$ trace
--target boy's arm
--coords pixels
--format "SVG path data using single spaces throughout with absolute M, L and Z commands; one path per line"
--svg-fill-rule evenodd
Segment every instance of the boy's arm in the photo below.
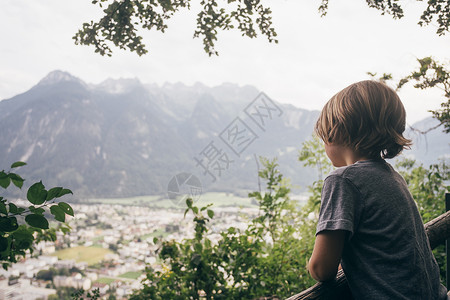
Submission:
M 335 278 L 341 259 L 343 249 L 347 232 L 343 230 L 334 230 L 332 231 L 326 230 L 317 234 L 315 243 L 312 255 L 308 264 L 308 270 L 313 278 L 318 281 L 327 281 Z

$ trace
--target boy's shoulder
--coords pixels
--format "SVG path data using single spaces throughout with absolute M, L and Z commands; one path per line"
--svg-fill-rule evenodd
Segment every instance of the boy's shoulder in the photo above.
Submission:
M 382 159 L 369 159 L 371 160 L 360 161 L 348 166 L 338 168 L 330 172 L 327 176 L 325 180 L 330 177 L 336 176 L 344 178 L 353 181 L 367 180 L 368 177 L 377 176 L 389 176 L 394 174 L 395 172 L 389 163 Z

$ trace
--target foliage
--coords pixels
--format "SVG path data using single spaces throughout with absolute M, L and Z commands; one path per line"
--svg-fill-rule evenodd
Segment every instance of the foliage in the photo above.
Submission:
M 148 51 L 138 32 L 140 29 L 155 30 L 163 32 L 168 28 L 167 22 L 174 14 L 183 9 L 191 9 L 190 0 L 161 0 L 157 1 L 129 0 L 116 1 L 112 0 L 92 0 L 92 4 L 97 5 L 101 8 L 105 7 L 103 11 L 104 15 L 96 22 L 92 21 L 84 23 L 81 28 L 73 38 L 76 44 L 94 46 L 96 52 L 102 55 L 112 56 L 111 43 L 122 49 L 127 49 L 140 55 L 146 54 Z M 229 0 L 223 4 L 216 0 L 201 0 L 201 8 L 197 15 L 197 27 L 194 33 L 194 37 L 202 37 L 205 52 L 210 55 L 219 55 L 215 48 L 215 44 L 219 30 L 228 30 L 236 28 L 243 34 L 251 38 L 256 37 L 258 31 L 267 37 L 270 42 L 278 43 L 276 31 L 272 26 L 272 13 L 270 8 L 265 6 L 258 0 Z M 422 13 L 418 24 L 422 26 L 430 24 L 435 20 L 438 24 L 436 34 L 443 35 L 449 31 L 450 21 L 449 2 L 444 0 L 430 0 L 427 7 Z M 367 6 L 380 10 L 382 15 L 387 14 L 392 15 L 394 19 L 400 19 L 405 15 L 398 0 L 367 0 Z M 318 10 L 321 16 L 326 16 L 328 9 L 329 0 L 321 0 Z
M 438 26 L 436 32 L 439 35 L 445 35 L 449 31 L 450 23 L 450 3 L 445 0 L 429 0 L 427 8 L 423 11 L 418 24 L 421 26 L 428 25 L 436 20 Z M 382 15 L 389 14 L 395 19 L 400 19 L 405 16 L 403 10 L 398 0 L 366 0 L 369 7 L 374 8 L 380 11 Z M 329 0 L 321 0 L 321 3 L 319 7 L 319 11 L 323 17 L 327 14 L 328 8 Z M 422 2 L 421 0 L 417 0 L 418 2 Z
M 213 219 L 214 213 L 208 206 L 200 208 L 193 206 L 192 200 L 188 199 L 185 214 L 192 213 L 195 226 L 195 234 L 193 238 L 178 242 L 173 240 L 160 242 L 158 253 L 160 259 L 164 262 L 162 271 L 157 271 L 150 267 L 146 268 L 146 278 L 143 282 L 145 288 L 135 292 L 129 299 L 255 299 L 261 297 L 287 297 L 312 285 L 314 281 L 307 272 L 305 267 L 313 249 L 323 181 L 321 173 L 332 170 L 331 164 L 326 158 L 322 143 L 318 138 L 313 137 L 310 141 L 305 142 L 299 154 L 299 160 L 308 166 L 316 166 L 319 170 L 319 177 L 310 188 L 311 195 L 307 203 L 299 211 L 289 197 L 290 190 L 284 178 L 277 168 L 276 160 L 260 159 L 265 168 L 259 172 L 259 176 L 266 181 L 266 192 L 253 192 L 248 195 L 259 203 L 259 215 L 250 221 L 248 227 L 244 230 L 232 227 L 220 232 L 220 238 L 217 243 L 213 243 L 208 236 L 209 229 L 208 225 Z M 448 181 L 448 167 L 443 163 L 427 168 L 415 165 L 413 161 L 405 160 L 396 165 L 405 179 L 418 205 L 425 223 L 443 212 L 443 197 Z M 445 255 L 443 247 L 439 247 L 433 252 L 444 274 Z
M 445 193 L 450 187 L 445 185 L 449 182 L 450 177 L 448 165 L 443 160 L 438 164 L 434 164 L 426 168 L 422 165 L 416 166 L 416 162 L 413 160 L 405 159 L 397 163 L 397 167 L 407 183 L 410 191 L 417 204 L 424 223 L 426 223 L 441 214 L 445 212 Z
M 100 298 L 100 292 L 98 288 L 96 289 L 91 290 L 93 291 L 84 291 L 83 289 L 74 291 L 71 294 L 71 299 L 75 300 L 79 300 L 86 299 L 96 300 Z
M 444 92 L 444 96 L 447 100 L 441 103 L 441 109 L 434 110 L 430 110 L 435 118 L 440 122 L 438 125 L 423 131 L 410 127 L 414 130 L 420 133 L 424 134 L 443 125 L 444 125 L 444 132 L 449 133 L 450 131 L 450 70 L 448 70 L 448 64 L 442 64 L 436 61 L 431 57 L 426 57 L 417 60 L 420 65 L 419 69 L 411 73 L 411 74 L 400 79 L 396 85 L 396 89 L 399 90 L 406 84 L 411 81 L 415 81 L 414 87 L 420 89 L 438 88 Z M 384 83 L 394 80 L 392 74 L 384 72 L 382 76 L 377 78 L 377 73 L 368 72 L 366 73 L 374 79 Z
M 92 0 L 93 5 L 98 4 L 101 8 L 105 6 L 103 18 L 96 22 L 84 23 L 83 26 L 73 38 L 76 44 L 87 45 L 93 45 L 99 54 L 111 56 L 112 52 L 109 43 L 113 44 L 117 47 L 134 51 L 139 55 L 145 55 L 148 51 L 142 41 L 142 37 L 137 34 L 139 28 L 164 32 L 168 27 L 166 22 L 178 11 L 185 8 L 190 9 L 190 0 L 162 0 L 158 1 L 126 0 L 119 1 L 107 0 Z M 277 43 L 276 33 L 272 27 L 271 10 L 256 0 L 228 0 L 225 5 L 216 0 L 203 0 L 199 3 L 203 6 L 197 15 L 197 27 L 194 33 L 194 37 L 202 37 L 205 52 L 210 55 L 218 55 L 214 44 L 217 39 L 218 30 L 228 30 L 236 28 L 243 34 L 251 38 L 256 37 L 258 29 L 269 41 Z
M 305 141 L 302 145 L 302 148 L 299 152 L 298 159 L 306 166 L 315 167 L 318 172 L 318 180 L 314 181 L 308 188 L 310 195 L 308 202 L 304 209 L 305 212 L 312 213 L 317 215 L 320 207 L 321 197 L 321 192 L 323 185 L 323 181 L 324 173 L 326 174 L 333 170 L 333 167 L 331 163 L 326 154 L 323 142 L 317 135 L 313 134 L 310 140 Z M 315 226 L 314 229 L 315 232 Z
M 306 271 L 306 263 L 312 251 L 312 242 L 306 242 L 300 233 L 311 234 L 309 219 L 303 220 L 305 213 L 299 212 L 294 203 L 289 197 L 290 190 L 277 167 L 276 160 L 260 159 L 265 168 L 259 172 L 259 176 L 266 181 L 266 192 L 253 192 L 248 195 L 259 203 L 259 215 L 252 219 L 245 230 L 231 227 L 221 232 L 219 240 L 214 243 L 207 235 L 209 231 L 208 224 L 213 220 L 214 214 L 209 205 L 200 209 L 192 204 L 192 200 L 188 198 L 186 213 L 192 213 L 195 226 L 195 233 L 193 238 L 178 242 L 173 240 L 160 243 L 158 255 L 164 263 L 162 271 L 157 271 L 148 266 L 143 289 L 134 293 L 130 299 L 252 299 L 260 297 L 286 297 L 309 286 L 313 281 Z
M 20 257 L 25 257 L 27 251 L 33 252 L 34 248 L 33 244 L 43 240 L 49 240 L 54 241 L 56 238 L 56 231 L 60 230 L 64 232 L 70 231 L 68 225 L 55 228 L 50 228 L 49 223 L 45 215 L 46 209 L 54 216 L 57 221 L 64 222 L 66 215 L 74 215 L 73 210 L 70 205 L 64 202 L 55 203 L 56 199 L 72 192 L 68 189 L 60 187 L 56 187 L 46 190 L 42 182 L 36 182 L 29 187 L 27 193 L 27 198 L 31 205 L 27 208 L 19 207 L 12 202 L 0 196 L 0 258 L 3 268 L 6 269 L 13 263 L 17 262 Z M 25 179 L 10 170 L 26 165 L 24 162 L 15 162 L 11 166 L 9 171 L 2 170 L 0 173 L 0 185 L 3 189 L 7 189 L 11 183 L 21 190 Z M 24 224 L 19 224 L 23 218 Z
M 51 268 L 47 270 L 40 270 L 36 275 L 36 279 L 40 280 L 51 281 L 52 281 L 55 274 L 56 274 L 56 270 L 55 268 Z
M 325 151 L 324 145 L 320 138 L 313 134 L 310 140 L 305 141 L 302 145 L 302 149 L 299 152 L 298 160 L 303 162 L 305 166 L 315 167 L 317 169 L 319 176 L 318 180 L 320 181 L 323 180 L 323 173 L 327 173 L 331 171 L 333 167 L 330 161 L 327 157 Z
M 306 270 L 306 264 L 312 249 L 312 244 L 305 240 L 305 233 L 310 231 L 310 223 L 304 218 L 309 212 L 295 208 L 296 203 L 289 198 L 290 189 L 277 168 L 276 160 L 271 161 L 261 157 L 261 162 L 265 168 L 258 175 L 267 182 L 267 192 L 263 193 L 257 192 L 250 193 L 248 197 L 253 197 L 258 201 L 261 213 L 258 217 L 253 220 L 249 227 L 256 237 L 261 237 L 267 241 L 267 235 L 270 242 L 264 246 L 263 258 L 261 262 L 261 278 L 265 284 L 260 288 L 265 292 L 258 296 L 277 296 L 282 298 L 290 295 L 310 285 L 312 281 Z
M 73 273 L 79 273 L 83 275 L 84 277 L 84 272 L 76 267 L 72 267 L 70 270 L 66 268 L 62 268 L 58 269 L 52 267 L 47 270 L 40 270 L 36 275 L 36 279 L 48 281 L 52 281 L 55 275 L 56 276 L 68 276 Z
M 379 78 L 375 78 L 377 77 L 377 73 L 367 72 L 368 75 L 372 77 L 372 79 L 377 80 L 381 82 L 386 84 L 388 81 L 393 80 L 392 74 L 388 73 L 383 73 Z
M 323 142 L 317 135 L 313 134 L 310 140 L 305 141 L 302 145 L 298 158 L 306 166 L 315 167 L 318 172 L 318 178 L 308 188 L 308 190 L 310 195 L 306 204 L 302 209 L 301 214 L 302 225 L 300 229 L 299 235 L 301 239 L 307 263 L 312 254 L 315 241 L 315 236 L 321 200 L 321 193 L 323 185 L 323 176 L 334 169 L 326 154 Z M 314 283 L 311 276 L 307 274 L 308 279 L 311 281 L 310 286 Z
M 416 81 L 415 88 L 424 89 L 433 88 L 435 87 L 440 89 L 444 92 L 444 96 L 448 101 L 441 103 L 441 109 L 432 111 L 434 117 L 444 125 L 444 131 L 449 134 L 450 130 L 450 70 L 448 70 L 448 65 L 442 64 L 436 61 L 431 57 L 426 57 L 418 60 L 420 67 L 417 71 L 414 71 L 409 75 L 400 80 L 397 87 L 398 89 L 408 82 L 412 80 Z

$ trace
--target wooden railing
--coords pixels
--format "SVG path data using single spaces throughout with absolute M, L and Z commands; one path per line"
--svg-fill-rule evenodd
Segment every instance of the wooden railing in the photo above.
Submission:
M 353 299 L 350 292 L 345 276 L 341 269 L 334 280 L 327 282 L 322 282 L 318 283 L 304 291 L 287 299 L 288 300 L 317 299 L 328 299 L 332 300 L 336 299 Z M 431 248 L 433 249 L 439 245 L 444 244 L 447 239 L 450 238 L 450 210 L 434 219 L 424 225 L 429 241 Z

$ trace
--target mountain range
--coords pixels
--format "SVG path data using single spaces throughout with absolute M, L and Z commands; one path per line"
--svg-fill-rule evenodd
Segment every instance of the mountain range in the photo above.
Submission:
M 311 136 L 314 123 L 319 113 L 277 102 L 252 86 L 243 86 L 227 83 L 214 87 L 208 87 L 200 83 L 189 86 L 180 83 L 159 85 L 142 83 L 137 79 L 109 79 L 97 85 L 88 84 L 66 72 L 53 71 L 26 92 L 0 102 L 0 167 L 6 169 L 14 161 L 24 161 L 28 164 L 17 171 L 30 183 L 41 180 L 47 186 L 61 186 L 72 189 L 76 197 L 122 197 L 144 195 L 159 195 L 167 193 L 168 184 L 177 174 L 184 173 L 195 175 L 202 184 L 204 191 L 222 191 L 245 195 L 250 191 L 259 189 L 257 171 L 261 166 L 257 159 L 260 155 L 270 158 L 277 157 L 281 172 L 296 186 L 295 190 L 300 191 L 318 177 L 314 170 L 304 167 L 297 157 L 303 141 Z M 409 155 L 428 164 L 449 153 L 449 144 L 444 142 L 447 136 L 439 130 L 435 130 L 426 135 L 426 141 L 421 135 L 413 137 L 420 142 L 418 148 L 414 148 Z M 426 128 L 434 121 L 428 119 L 412 126 L 418 128 Z

